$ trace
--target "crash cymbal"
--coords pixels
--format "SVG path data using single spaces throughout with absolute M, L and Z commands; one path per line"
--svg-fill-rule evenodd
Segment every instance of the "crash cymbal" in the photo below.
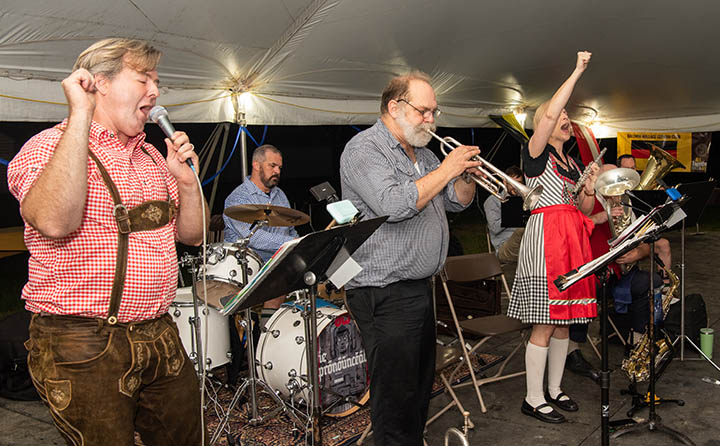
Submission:
M 224 215 L 236 220 L 251 224 L 257 221 L 267 220 L 267 226 L 295 226 L 307 223 L 311 219 L 308 215 L 300 211 L 284 207 L 265 204 L 246 204 L 244 205 L 238 205 L 229 207 L 224 210 Z

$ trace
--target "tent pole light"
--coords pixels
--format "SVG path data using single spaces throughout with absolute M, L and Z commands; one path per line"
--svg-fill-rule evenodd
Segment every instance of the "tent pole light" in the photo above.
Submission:
M 525 108 L 517 108 L 513 113 L 515 117 L 522 127 L 523 128 L 525 128 L 525 123 L 527 115 L 525 111 Z

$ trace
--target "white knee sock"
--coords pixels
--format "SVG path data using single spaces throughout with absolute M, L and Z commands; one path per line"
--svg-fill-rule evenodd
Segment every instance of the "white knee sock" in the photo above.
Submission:
M 562 392 L 560 387 L 563 375 L 568 350 L 569 340 L 568 338 L 562 339 L 551 337 L 549 342 L 548 353 L 548 392 L 552 398 L 557 398 L 557 395 Z
M 527 387 L 526 402 L 533 407 L 537 407 L 541 404 L 546 403 L 543 390 L 543 381 L 548 355 L 549 347 L 541 347 L 528 342 L 526 349 L 525 361 L 526 363 L 526 383 Z M 553 409 L 546 407 L 539 412 L 548 413 Z

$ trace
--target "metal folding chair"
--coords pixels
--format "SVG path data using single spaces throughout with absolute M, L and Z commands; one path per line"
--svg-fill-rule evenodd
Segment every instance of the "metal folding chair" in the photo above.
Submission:
M 450 385 L 447 392 L 471 384 L 474 388 L 483 413 L 488 412 L 479 387 L 490 383 L 524 375 L 525 371 L 503 374 L 508 363 L 519 349 L 526 343 L 528 330 L 531 326 L 502 314 L 469 319 L 460 321 L 457 317 L 448 285 L 448 281 L 461 282 L 469 282 L 495 278 L 500 278 L 508 295 L 510 294 L 500 263 L 496 256 L 490 253 L 482 253 L 448 258 L 444 267 L 440 274 L 441 283 L 452 314 L 454 323 L 462 353 L 462 361 L 446 377 L 448 382 L 452 383 L 463 364 L 469 369 L 471 381 Z M 480 378 L 476 374 L 471 359 L 485 343 L 494 337 L 518 332 L 517 344 L 499 365 L 498 369 L 494 375 Z M 434 421 L 439 415 L 456 405 L 463 411 L 456 398 L 434 416 L 428 422 Z M 480 339 L 468 350 L 465 338 L 465 334 L 474 336 Z

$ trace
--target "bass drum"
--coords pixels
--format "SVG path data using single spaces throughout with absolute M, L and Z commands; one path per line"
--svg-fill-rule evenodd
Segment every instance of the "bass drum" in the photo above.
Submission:
M 334 417 L 348 416 L 358 410 L 359 406 L 348 401 L 364 404 L 369 398 L 369 379 L 365 354 L 358 329 L 352 321 L 348 312 L 337 308 L 326 307 L 317 309 L 323 315 L 317 319 L 319 380 L 323 414 Z M 261 334 L 256 355 L 258 376 L 274 390 L 287 399 L 292 399 L 293 403 L 304 404 L 309 400 L 308 391 L 301 376 L 308 376 L 304 327 L 300 308 L 295 305 L 285 305 L 276 311 L 266 324 L 267 330 Z
M 202 347 L 207 349 L 206 355 L 206 369 L 210 370 L 230 362 L 231 354 L 228 317 L 222 315 L 215 309 L 208 306 L 207 310 L 208 336 L 207 342 L 201 342 Z M 178 327 L 180 338 L 185 350 L 189 355 L 194 349 L 195 334 L 190 321 L 194 316 L 193 298 L 191 287 L 177 288 L 177 296 L 170 306 L 169 312 Z M 198 302 L 198 310 L 200 318 L 200 339 L 205 335 L 205 323 L 206 319 L 203 314 L 204 306 L 202 302 Z

